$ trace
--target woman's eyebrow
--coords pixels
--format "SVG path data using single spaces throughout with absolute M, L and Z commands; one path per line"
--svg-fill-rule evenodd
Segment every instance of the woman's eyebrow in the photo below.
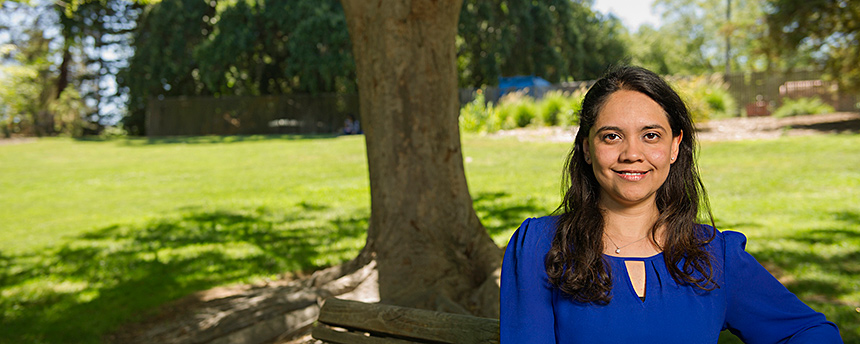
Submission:
M 648 130 L 657 129 L 661 130 L 665 132 L 666 130 L 664 127 L 658 124 L 653 124 L 649 125 L 643 126 L 642 131 Z
M 602 126 L 595 131 L 595 133 L 598 133 L 604 131 L 619 131 L 619 132 L 623 131 L 620 127 L 612 126 Z

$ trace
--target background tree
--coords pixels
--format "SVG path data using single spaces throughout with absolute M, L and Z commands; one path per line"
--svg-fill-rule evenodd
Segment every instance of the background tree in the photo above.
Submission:
M 62 60 L 58 67 L 58 76 L 56 80 L 57 98 L 60 98 L 68 86 L 72 86 L 86 104 L 88 110 L 84 112 L 84 121 L 91 124 L 91 133 L 98 131 L 100 127 L 121 117 L 122 95 L 116 87 L 115 76 L 124 65 L 131 52 L 129 48 L 130 33 L 135 27 L 135 21 L 145 0 L 132 1 L 124 0 L 78 0 L 69 2 L 56 2 L 53 6 L 59 20 L 62 39 Z
M 2 23 L 10 40 L 3 46 L 2 57 L 3 61 L 0 90 L 0 99 L 3 103 L 0 107 L 0 120 L 4 127 L 3 132 L 5 137 L 13 134 L 42 136 L 51 135 L 61 131 L 73 122 L 79 126 L 82 118 L 71 118 L 69 123 L 63 123 L 63 118 L 56 116 L 52 109 L 61 101 L 80 101 L 79 95 L 61 97 L 64 90 L 58 87 L 62 74 L 57 72 L 57 59 L 58 51 L 55 43 L 63 38 L 52 33 L 56 27 L 57 15 L 50 6 L 43 4 L 36 6 L 14 2 L 3 3 Z M 66 107 L 82 108 L 83 104 L 66 104 Z
M 129 116 L 124 123 L 134 132 L 143 134 L 145 107 L 150 97 L 203 95 L 208 96 L 261 95 L 295 93 L 350 92 L 355 90 L 354 68 L 344 16 L 339 3 L 334 0 L 318 1 L 240 1 L 218 5 L 209 2 L 193 0 L 179 0 L 151 5 L 141 19 L 135 35 L 134 46 L 135 54 L 122 78 L 129 94 Z
M 457 76 L 455 42 L 461 0 L 426 1 L 387 1 L 384 6 L 362 0 L 342 0 L 355 56 L 359 95 L 367 148 L 371 193 L 370 227 L 363 255 L 374 255 L 378 265 L 380 296 L 384 302 L 451 312 L 497 316 L 499 290 L 494 273 L 500 265 L 501 252 L 488 235 L 475 213 L 465 178 L 458 126 Z
M 633 63 L 642 65 L 663 74 L 681 74 L 690 75 L 725 71 L 726 62 L 726 39 L 730 39 L 731 47 L 728 61 L 731 71 L 778 71 L 809 66 L 811 50 L 807 49 L 792 50 L 780 48 L 767 38 L 772 32 L 767 23 L 767 0 L 731 0 L 731 20 L 726 19 L 727 1 L 687 0 L 656 0 L 653 7 L 661 15 L 663 23 L 658 29 L 645 24 L 632 34 L 629 42 L 633 55 Z
M 488 1 L 466 0 L 461 10 L 458 32 L 458 70 L 460 87 L 478 87 L 497 84 L 499 76 L 536 75 L 553 82 L 575 79 L 593 79 L 600 75 L 608 65 L 619 62 L 627 53 L 621 36 L 624 30 L 617 18 L 605 17 L 591 10 L 588 2 L 561 0 L 535 2 L 522 0 L 500 0 Z
M 109 119 L 114 120 L 120 116 L 119 109 L 122 105 L 112 79 L 123 62 L 122 55 L 128 52 L 128 30 L 133 26 L 137 7 L 136 2 L 117 0 L 78 0 L 69 2 L 39 1 L 7 1 L 2 3 L 2 13 L 0 19 L 9 39 L 3 53 L 4 68 L 36 70 L 38 77 L 35 82 L 23 77 L 21 73 L 11 73 L 6 83 L 17 89 L 38 88 L 39 98 L 30 100 L 30 106 L 18 108 L 16 114 L 6 114 L 6 131 L 30 135 L 51 135 L 62 133 L 78 136 L 84 134 L 84 128 L 94 132 Z M 69 110 L 58 114 L 58 109 L 76 109 L 73 116 Z M 11 84 L 18 81 L 29 85 Z M 16 98 L 26 97 L 25 93 Z
M 145 111 L 149 97 L 159 97 L 179 95 L 212 95 L 203 84 L 197 63 L 193 58 L 194 48 L 203 41 L 208 33 L 212 31 L 216 10 L 213 2 L 194 0 L 177 0 L 157 3 L 148 7 L 138 21 L 133 40 L 134 56 L 130 59 L 128 67 L 121 72 L 118 78 L 119 83 L 128 94 L 127 115 L 123 120 L 123 125 L 133 134 L 143 134 L 145 129 Z
M 770 31 L 769 39 L 782 49 L 812 51 L 812 64 L 826 70 L 830 76 L 844 86 L 860 90 L 860 2 L 844 0 L 770 0 L 767 20 Z

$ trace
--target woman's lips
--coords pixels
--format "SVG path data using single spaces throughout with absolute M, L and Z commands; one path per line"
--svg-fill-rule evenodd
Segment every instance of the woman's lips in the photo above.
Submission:
M 650 172 L 648 171 L 639 171 L 626 170 L 622 171 L 613 171 L 623 179 L 629 181 L 633 181 L 633 182 L 641 180 Z

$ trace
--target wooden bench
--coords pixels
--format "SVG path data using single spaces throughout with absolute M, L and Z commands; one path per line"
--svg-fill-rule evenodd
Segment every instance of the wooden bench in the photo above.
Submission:
M 377 344 L 412 343 L 460 343 L 464 344 L 479 343 L 499 343 L 499 320 L 472 316 L 431 311 L 380 304 L 374 304 L 330 298 L 323 303 L 318 319 L 318 324 L 312 331 L 313 338 L 334 344 L 360 343 Z

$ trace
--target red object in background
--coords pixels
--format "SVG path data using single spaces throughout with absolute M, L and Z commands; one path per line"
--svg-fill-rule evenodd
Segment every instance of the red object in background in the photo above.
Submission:
M 748 117 L 752 117 L 769 116 L 770 112 L 768 109 L 768 103 L 765 101 L 757 101 L 752 103 L 748 103 L 746 106 L 746 112 Z

